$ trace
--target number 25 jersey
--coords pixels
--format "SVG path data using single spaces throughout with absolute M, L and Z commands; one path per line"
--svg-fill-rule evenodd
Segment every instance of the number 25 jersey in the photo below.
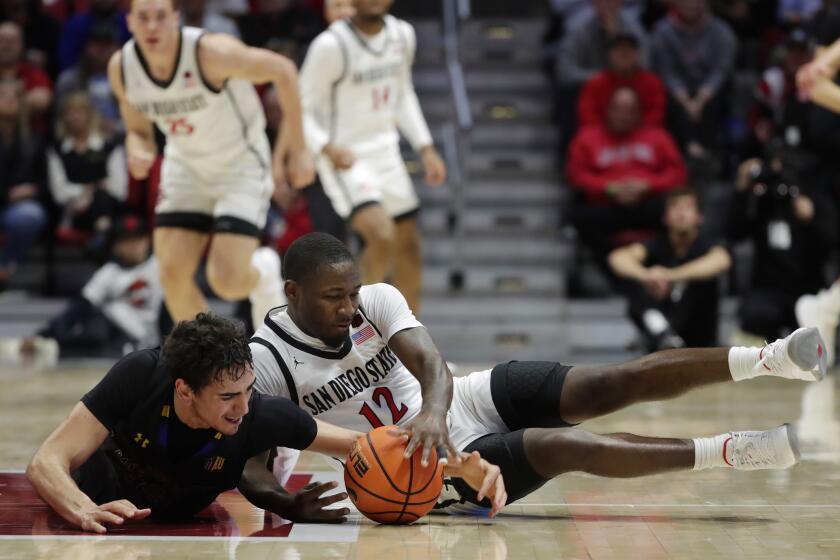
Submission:
M 350 429 L 366 432 L 375 427 L 391 424 L 404 424 L 418 413 L 422 404 L 421 388 L 417 380 L 388 347 L 388 340 L 399 331 L 421 327 L 398 290 L 386 283 L 361 287 L 359 309 L 353 319 L 349 337 L 339 349 L 332 348 L 302 332 L 289 317 L 286 307 L 275 308 L 266 317 L 265 322 L 256 332 L 250 345 L 253 356 L 257 392 L 288 397 L 317 419 Z
M 184 27 L 180 31 L 175 67 L 169 82 L 160 82 L 151 76 L 147 63 L 135 41 L 131 40 L 122 47 L 122 70 L 125 93 L 128 102 L 149 120 L 155 123 L 167 138 L 165 153 L 166 158 L 176 158 L 182 163 L 209 176 L 226 169 L 231 162 L 256 157 L 254 164 L 268 168 L 270 151 L 265 131 L 265 121 L 263 109 L 252 83 L 241 79 L 229 78 L 218 91 L 205 80 L 198 58 L 199 43 L 205 31 L 199 28 Z

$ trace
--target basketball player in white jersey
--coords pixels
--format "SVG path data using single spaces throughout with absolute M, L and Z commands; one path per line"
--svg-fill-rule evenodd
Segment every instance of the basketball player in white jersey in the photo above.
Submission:
M 419 202 L 399 151 L 399 129 L 421 156 L 429 185 L 438 186 L 447 178 L 445 165 L 435 149 L 412 84 L 411 69 L 417 44 L 412 26 L 387 14 L 392 0 L 354 0 L 355 15 L 332 24 L 312 42 L 301 70 L 301 93 L 307 142 L 311 150 L 318 155 L 317 168 L 324 190 L 336 211 L 365 242 L 360 260 L 364 283 L 369 284 L 390 280 L 405 296 L 413 312 L 418 313 L 421 282 L 421 250 L 416 218 Z
M 760 349 L 743 347 L 667 350 L 619 365 L 573 367 L 551 362 L 511 362 L 453 380 L 430 335 L 416 319 L 397 290 L 386 284 L 361 286 L 358 268 L 346 248 L 338 240 L 316 232 L 296 240 L 284 256 L 285 290 L 289 305 L 271 311 L 251 341 L 257 391 L 289 397 L 314 417 L 359 432 L 381 425 L 396 424 L 411 437 L 408 453 L 422 445 L 425 457 L 436 444 L 466 452 L 479 451 L 483 458 L 501 468 L 510 502 L 525 496 L 559 474 L 576 470 L 607 477 L 633 477 L 681 469 L 733 468 L 743 470 L 790 468 L 799 460 L 794 430 L 788 425 L 760 432 L 731 432 L 712 437 L 689 439 L 654 438 L 628 434 L 595 434 L 573 427 L 577 424 L 639 402 L 666 399 L 712 383 L 766 376 L 816 381 L 825 375 L 825 347 L 816 329 L 801 329 Z M 455 480 L 450 512 L 481 505 L 474 492 Z
M 200 28 L 180 28 L 176 0 L 133 0 L 127 22 L 134 36 L 109 62 L 109 78 L 127 128 L 126 145 L 130 173 L 137 179 L 146 178 L 155 158 L 153 123 L 167 136 L 160 195 L 156 208 L 155 251 L 159 260 L 167 308 L 175 321 L 190 319 L 208 306 L 193 278 L 212 233 L 207 259 L 207 278 L 215 293 L 230 301 L 250 297 L 255 323 L 260 321 L 268 309 L 283 302 L 279 274 L 279 258 L 271 248 L 257 249 L 273 188 L 287 188 L 286 181 L 299 188 L 314 179 L 314 165 L 303 138 L 296 69 L 290 60 L 263 49 L 249 48 L 229 35 L 204 33 Z M 270 82 L 275 86 L 285 116 L 273 155 L 266 137 L 263 110 L 252 84 Z

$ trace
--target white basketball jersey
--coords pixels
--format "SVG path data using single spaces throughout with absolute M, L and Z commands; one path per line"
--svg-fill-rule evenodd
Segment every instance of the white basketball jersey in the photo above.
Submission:
M 330 141 L 340 145 L 351 146 L 355 152 L 378 150 L 385 146 L 396 146 L 399 140 L 397 128 L 397 110 L 405 88 L 409 85 L 414 48 L 414 34 L 408 23 L 388 15 L 385 19 L 384 29 L 373 39 L 366 37 L 347 20 L 336 21 L 325 33 L 333 33 L 339 44 L 343 61 L 343 72 L 334 85 L 329 100 L 329 106 L 319 108 L 316 113 L 321 126 L 329 131 Z
M 307 336 L 292 321 L 285 306 L 272 310 L 256 332 L 250 344 L 253 356 L 257 390 L 265 394 L 285 396 L 318 419 L 350 429 L 366 432 L 375 427 L 392 424 L 401 425 L 413 418 L 420 410 L 422 403 L 421 389 L 418 381 L 388 348 L 387 340 L 401 330 L 423 326 L 415 318 L 400 292 L 386 283 L 361 287 L 359 310 L 353 320 L 349 337 L 339 350 L 327 347 L 319 340 Z
M 197 58 L 198 44 L 205 30 L 185 26 L 181 31 L 176 66 L 169 81 L 164 83 L 154 79 L 148 70 L 146 61 L 134 40 L 129 41 L 122 47 L 122 69 L 125 94 L 129 103 L 157 126 L 168 137 L 164 156 L 176 158 L 199 171 L 223 169 L 227 164 L 246 156 L 254 158 L 255 163 L 270 171 L 270 152 L 265 130 L 264 112 L 256 91 L 250 82 L 234 78 L 228 79 L 220 90 L 214 89 L 204 78 Z

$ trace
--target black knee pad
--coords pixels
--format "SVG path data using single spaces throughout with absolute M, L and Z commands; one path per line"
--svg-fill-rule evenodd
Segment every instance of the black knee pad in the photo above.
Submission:
M 559 408 L 561 395 L 566 376 L 571 367 L 554 362 L 523 361 L 497 365 L 491 373 L 491 392 L 494 403 L 502 419 L 511 431 L 532 427 L 567 427 L 571 425 L 563 420 Z

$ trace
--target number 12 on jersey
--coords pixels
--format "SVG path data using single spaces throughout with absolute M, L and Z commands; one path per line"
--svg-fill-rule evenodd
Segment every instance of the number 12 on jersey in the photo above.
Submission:
M 392 418 L 391 424 L 398 424 L 399 420 L 408 412 L 408 408 L 403 402 L 397 407 L 392 392 L 386 387 L 379 387 L 372 393 L 372 401 L 382 408 L 383 401 L 390 411 Z M 373 428 L 381 427 L 385 425 L 367 403 L 364 403 L 358 413 L 366 418 Z

